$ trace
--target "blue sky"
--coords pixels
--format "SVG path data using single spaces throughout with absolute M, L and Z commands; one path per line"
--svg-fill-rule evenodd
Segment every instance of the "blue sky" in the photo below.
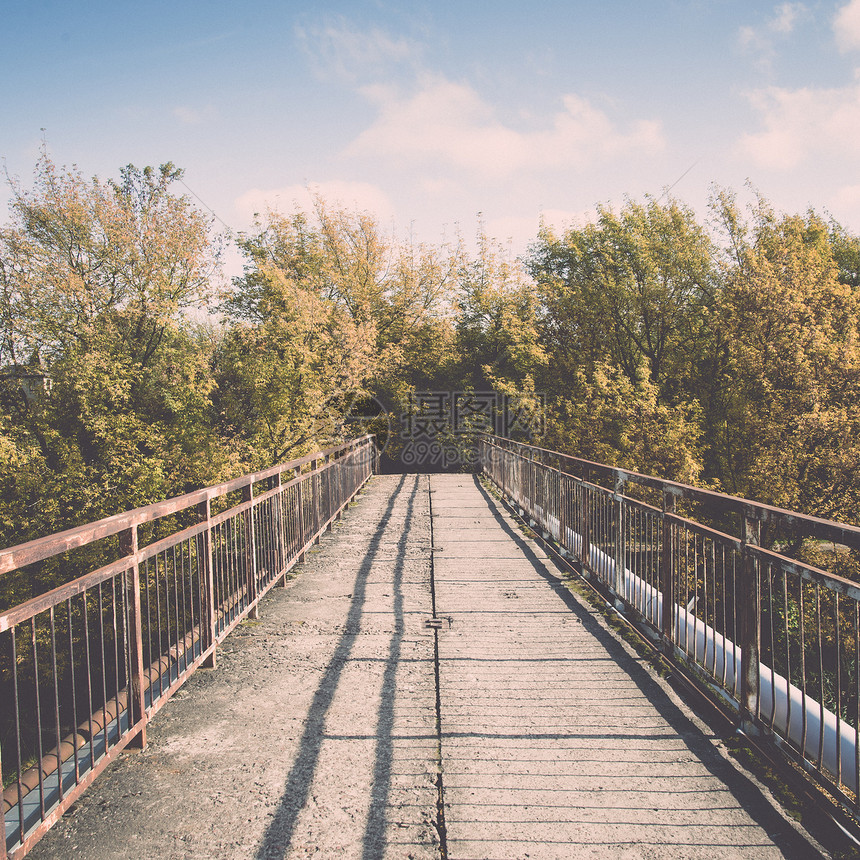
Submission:
M 536 234 L 540 217 L 560 226 L 583 221 L 599 202 L 619 206 L 625 197 L 659 196 L 667 187 L 704 216 L 713 183 L 739 191 L 750 181 L 780 210 L 794 212 L 813 206 L 860 234 L 860 0 L 780 3 L 733 0 L 462 2 L 297 2 L 124 2 L 75 4 L 50 0 L 1 0 L 0 73 L 3 89 L 0 152 L 9 173 L 28 185 L 43 137 L 56 163 L 78 166 L 85 175 L 115 176 L 120 165 L 173 162 L 184 168 L 187 186 L 235 231 L 249 229 L 254 212 L 272 204 L 285 211 L 306 203 L 308 185 L 333 202 L 372 211 L 398 232 L 429 242 L 475 233 L 480 212 L 487 232 L 521 252 Z M 0 197 L 4 210 L 11 194 L 3 187 Z

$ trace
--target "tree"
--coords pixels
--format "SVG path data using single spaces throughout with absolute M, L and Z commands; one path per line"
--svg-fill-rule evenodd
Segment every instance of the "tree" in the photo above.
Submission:
M 715 316 L 725 344 L 727 359 L 717 380 L 718 403 L 723 418 L 709 442 L 724 485 L 734 493 L 814 515 L 858 521 L 860 467 L 860 293 L 839 262 L 842 248 L 856 244 L 811 211 L 804 216 L 777 216 L 765 200 L 759 198 L 749 220 L 744 220 L 731 193 L 717 192 L 712 205 L 726 236 L 722 289 Z
M 14 542 L 162 498 L 211 479 L 218 471 L 219 459 L 197 457 L 198 450 L 216 447 L 208 431 L 210 378 L 204 339 L 197 336 L 182 310 L 204 300 L 217 264 L 217 246 L 210 241 L 208 220 L 185 198 L 174 195 L 169 188 L 182 174 L 171 164 L 140 169 L 130 165 L 121 171 L 119 181 L 85 180 L 78 171 L 59 169 L 44 154 L 36 166 L 34 188 L 28 192 L 12 181 L 12 223 L 0 231 L 0 385 L 4 458 L 1 465 L 3 541 Z
M 499 246 L 487 237 L 482 228 L 479 234 L 477 255 L 473 260 L 462 254 L 459 269 L 459 289 L 456 326 L 461 382 L 465 387 L 477 390 L 493 389 L 501 393 L 524 395 L 534 392 L 534 374 L 547 363 L 547 355 L 539 342 L 537 323 L 537 302 L 532 284 L 523 269 Z
M 582 370 L 570 381 L 568 396 L 556 398 L 550 405 L 547 420 L 547 446 L 582 458 L 691 484 L 698 483 L 702 472 L 700 416 L 695 405 L 684 408 L 670 407 L 659 402 L 657 387 L 643 371 L 633 383 L 624 371 L 608 364 L 599 364 L 589 376 Z
M 644 205 L 628 200 L 618 214 L 606 207 L 598 207 L 596 222 L 558 235 L 544 225 L 529 256 L 529 268 L 539 287 L 542 303 L 540 326 L 543 346 L 559 372 L 551 375 L 547 385 L 562 390 L 566 378 L 581 369 L 590 374 L 605 361 L 623 370 L 630 382 L 638 385 L 642 373 L 658 387 L 658 399 L 665 403 L 685 402 L 693 399 L 694 377 L 709 340 L 707 308 L 712 304 L 715 290 L 711 240 L 690 209 L 672 199 L 664 203 L 647 197 Z
M 403 399 L 413 385 L 446 364 L 447 332 L 452 265 L 443 251 L 385 238 L 372 216 L 330 207 L 317 198 L 312 215 L 299 211 L 288 217 L 270 211 L 257 221 L 255 233 L 239 240 L 247 261 L 244 275 L 236 280 L 222 307 L 232 324 L 219 361 L 220 401 L 224 419 L 259 461 L 270 462 L 314 447 L 331 444 L 349 434 L 348 414 L 355 403 L 376 395 L 391 400 Z

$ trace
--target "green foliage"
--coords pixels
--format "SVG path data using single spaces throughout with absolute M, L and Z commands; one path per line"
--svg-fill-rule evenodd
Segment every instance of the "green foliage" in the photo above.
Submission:
M 539 387 L 550 393 L 549 422 L 555 443 L 565 449 L 589 451 L 583 456 L 691 482 L 701 474 L 699 383 L 714 347 L 709 314 L 717 287 L 712 263 L 713 245 L 689 209 L 670 199 L 665 205 L 649 198 L 644 205 L 628 201 L 619 214 L 599 206 L 595 223 L 570 229 L 561 236 L 544 226 L 527 262 L 541 296 L 539 327 L 541 345 L 552 360 L 539 378 Z
M 598 206 L 596 222 L 579 229 L 572 228 L 560 237 L 544 226 L 531 252 L 529 268 L 540 289 L 543 303 L 542 326 L 548 353 L 563 360 L 570 371 L 582 369 L 589 373 L 599 364 L 607 362 L 620 368 L 634 384 L 643 372 L 659 387 L 659 397 L 666 403 L 689 394 L 690 378 L 707 338 L 705 309 L 711 303 L 715 287 L 711 259 L 713 249 L 709 238 L 690 210 L 674 200 L 662 205 L 649 197 L 644 205 L 628 201 L 619 213 Z
M 605 364 L 596 366 L 590 378 L 581 370 L 571 382 L 569 397 L 555 399 L 549 410 L 546 443 L 548 447 L 590 460 L 693 484 L 697 483 L 702 470 L 699 454 L 701 432 L 696 408 L 692 405 L 686 408 L 670 407 L 659 402 L 657 387 L 642 374 L 634 384 L 619 368 Z
M 356 432 L 355 414 L 381 401 L 395 412 L 413 391 L 496 391 L 533 410 L 546 397 L 544 444 L 589 458 L 711 487 L 822 516 L 860 522 L 860 239 L 811 212 L 801 216 L 777 216 L 763 199 L 743 213 L 729 192 L 714 193 L 711 234 L 685 205 L 671 199 L 626 201 L 619 211 L 598 206 L 593 223 L 557 233 L 544 225 L 524 262 L 514 259 L 480 230 L 474 254 L 457 247 L 417 245 L 386 234 L 371 216 L 316 202 L 311 212 L 266 213 L 238 243 L 245 257 L 244 273 L 219 298 L 222 324 L 192 324 L 188 312 L 213 296 L 219 244 L 206 217 L 171 189 L 182 173 L 172 165 L 122 169 L 116 181 L 88 180 L 41 158 L 31 191 L 13 183 L 12 219 L 0 234 L 0 541 L 16 542 L 336 443 Z
M 416 382 L 434 379 L 450 360 L 447 352 L 453 340 L 448 319 L 453 265 L 442 252 L 385 238 L 370 215 L 330 209 L 318 199 L 312 221 L 304 212 L 285 217 L 273 212 L 258 220 L 255 233 L 239 240 L 247 261 L 244 275 L 236 280 L 221 307 L 232 323 L 219 352 L 217 376 L 220 393 L 218 400 L 225 428 L 242 440 L 252 462 L 260 464 L 275 462 L 318 446 L 333 444 L 347 436 L 350 408 L 374 394 L 401 400 Z
M 828 226 L 811 211 L 804 216 L 776 216 L 764 201 L 759 201 L 749 223 L 742 220 L 730 195 L 719 194 L 714 205 L 728 239 L 728 250 L 721 264 L 722 288 L 715 309 L 715 320 L 725 344 L 725 358 L 715 377 L 714 428 L 711 444 L 712 459 L 726 488 L 735 493 L 826 518 L 858 520 L 860 463 L 860 296 L 838 265 Z M 843 249 L 850 243 L 842 236 Z
M 1 464 L 0 539 L 5 545 L 157 500 L 216 477 L 220 463 L 208 428 L 212 383 L 206 341 L 181 312 L 205 298 L 217 260 L 217 247 L 210 238 L 208 221 L 184 198 L 173 195 L 168 186 L 182 174 L 169 164 L 155 170 L 124 167 L 120 182 L 85 181 L 78 172 L 58 170 L 45 155 L 37 165 L 34 189 L 28 192 L 13 184 L 12 223 L 0 232 L 0 452 Z

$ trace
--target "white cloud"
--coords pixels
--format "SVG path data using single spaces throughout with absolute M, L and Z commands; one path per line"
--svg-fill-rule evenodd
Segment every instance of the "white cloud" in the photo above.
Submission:
M 797 21 L 806 11 L 806 7 L 801 3 L 792 3 L 786 2 L 775 8 L 775 16 L 768 23 L 768 27 L 774 32 L 786 35 L 792 32 Z
M 853 0 L 841 8 L 836 15 L 833 26 L 837 45 L 840 51 L 845 52 L 860 48 L 860 0 Z
M 402 97 L 394 88 L 386 86 L 365 87 L 362 91 L 379 109 L 379 117 L 348 147 L 347 154 L 391 157 L 403 162 L 439 162 L 496 178 L 506 177 L 516 172 L 564 167 L 580 169 L 629 153 L 654 153 L 663 149 L 664 141 L 660 122 L 636 120 L 626 132 L 616 127 L 607 115 L 581 97 L 571 94 L 563 98 L 564 109 L 554 116 L 548 128 L 535 131 L 520 131 L 502 123 L 492 108 L 471 87 L 439 77 L 424 78 L 421 88 L 413 95 Z
M 271 189 L 254 188 L 247 191 L 235 200 L 234 208 L 243 222 L 250 224 L 257 213 L 263 214 L 269 209 L 288 215 L 297 210 L 308 212 L 313 211 L 315 197 L 320 197 L 328 204 L 373 214 L 381 221 L 391 221 L 394 216 L 394 206 L 386 194 L 376 186 L 366 182 L 346 181 L 329 181 L 319 183 L 297 184 Z
M 187 106 L 175 106 L 171 112 L 174 117 L 184 124 L 191 125 L 198 125 L 208 120 L 215 118 L 217 112 L 211 107 L 207 107 L 200 109 Z
M 523 253 L 537 238 L 541 222 L 560 234 L 571 228 L 580 228 L 596 220 L 596 210 L 577 211 L 556 209 L 543 209 L 530 216 L 510 215 L 489 216 L 484 226 L 486 233 L 504 243 L 510 242 L 512 249 L 517 253 Z
M 350 25 L 346 18 L 337 17 L 320 26 L 306 28 L 298 25 L 295 32 L 299 43 L 308 55 L 316 73 L 324 78 L 334 77 L 351 83 L 383 76 L 392 65 L 406 63 L 412 65 L 416 63 L 421 53 L 420 46 L 410 39 L 403 37 L 394 38 L 380 29 L 359 30 Z
M 860 85 L 856 84 L 845 88 L 825 89 L 804 88 L 796 90 L 772 87 L 756 91 L 749 95 L 750 102 L 762 114 L 764 129 L 759 132 L 745 135 L 740 139 L 737 150 L 739 154 L 749 156 L 760 166 L 777 169 L 793 169 L 811 156 L 847 156 L 854 159 L 858 157 L 857 141 L 860 137 Z
M 807 15 L 808 10 L 804 3 L 796 2 L 785 2 L 774 7 L 772 16 L 757 28 L 749 25 L 741 26 L 738 31 L 738 44 L 744 52 L 755 56 L 756 64 L 765 71 L 769 71 L 776 54 L 776 40 L 788 36 L 795 30 L 797 22 Z

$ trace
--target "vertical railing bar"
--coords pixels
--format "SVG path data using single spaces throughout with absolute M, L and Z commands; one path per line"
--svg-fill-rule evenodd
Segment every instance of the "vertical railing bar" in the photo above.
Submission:
M 95 766 L 95 759 L 93 725 L 92 669 L 92 657 L 90 649 L 90 640 L 88 616 L 88 591 L 81 593 L 83 612 L 86 674 L 87 690 L 87 721 L 90 741 L 89 745 L 90 769 Z
M 819 711 L 819 743 L 818 748 L 817 769 L 821 769 L 823 758 L 824 736 L 824 676 L 823 653 L 822 631 L 821 620 L 821 591 L 817 580 L 815 584 L 816 606 L 817 644 L 819 668 L 819 693 L 818 697 Z
M 186 583 L 185 567 L 186 553 L 190 554 L 190 543 L 187 539 L 180 545 L 177 564 L 177 555 L 174 547 L 173 562 L 176 584 L 177 649 L 177 675 L 180 671 L 178 645 L 180 641 L 184 642 L 181 672 L 187 671 L 188 666 L 189 650 L 193 656 L 193 640 L 190 644 L 187 640 L 188 633 L 193 630 L 193 623 L 189 628 L 188 609 L 186 595 Z M 181 624 L 180 620 L 180 601 L 181 603 Z
M 643 572 L 640 562 L 641 535 L 640 528 L 642 513 L 639 509 L 634 507 L 631 511 L 630 524 L 630 531 L 628 536 L 629 556 L 625 563 L 633 575 L 631 597 L 631 601 L 639 613 L 644 615 L 643 586 Z
M 619 597 L 624 598 L 624 553 L 625 549 L 624 542 L 624 521 L 623 482 L 619 486 L 618 482 L 615 489 L 617 497 L 616 510 L 616 527 L 615 531 L 616 545 L 614 554 L 615 560 L 615 590 Z
M 238 518 L 234 515 L 224 524 L 226 528 L 225 557 L 227 568 L 227 587 L 224 595 L 226 615 L 225 620 L 225 627 L 232 622 L 236 614 L 241 608 L 243 596 L 241 592 L 240 583 L 242 571 L 240 566 L 239 543 L 239 534 Z
M 234 517 L 218 524 L 219 546 L 219 601 L 216 607 L 219 617 L 219 625 L 218 630 L 219 636 L 231 617 L 233 599 L 231 595 L 235 593 L 234 559 L 233 542 L 232 538 L 235 525 Z
M 215 591 L 213 595 L 214 605 L 215 636 L 216 640 L 220 634 L 227 600 L 226 593 L 229 589 L 229 560 L 227 546 L 227 541 L 229 529 L 229 523 L 225 521 L 213 526 L 213 535 L 214 539 L 213 548 L 215 564 L 214 569 L 215 574 L 214 585 Z
M 773 732 L 776 718 L 776 655 L 774 633 L 774 620 L 775 616 L 773 594 L 773 565 L 769 562 L 762 567 L 767 578 L 768 600 L 768 621 L 769 631 L 771 690 L 771 714 L 768 723 L 768 728 Z
M 287 538 L 288 518 L 286 514 L 285 497 L 286 492 L 283 488 L 283 481 L 282 472 L 278 471 L 275 480 L 278 492 L 276 496 L 277 502 L 276 508 L 277 516 L 277 550 L 278 554 L 277 569 L 280 584 L 285 587 L 287 583 L 286 568 L 289 562 L 287 546 L 288 542 Z
M 211 500 L 207 498 L 196 507 L 197 521 L 205 524 L 205 528 L 195 542 L 197 555 L 198 587 L 198 609 L 201 643 L 201 652 L 211 649 L 205 665 L 214 668 L 217 661 L 216 651 L 215 590 L 215 564 L 211 516 Z
M 244 530 L 244 556 L 246 592 L 246 607 L 254 606 L 249 610 L 248 617 L 254 619 L 258 618 L 257 600 L 259 585 L 258 579 L 257 548 L 255 523 L 254 486 L 250 483 L 243 488 L 242 499 L 249 504 L 243 519 Z
M 313 502 L 313 519 L 314 539 L 316 543 L 319 543 L 320 522 L 320 485 L 319 474 L 316 469 L 316 461 L 314 461 L 311 485 Z
M 153 661 L 152 646 L 152 632 L 151 593 L 149 567 L 149 559 L 146 559 L 144 563 L 142 582 L 143 589 L 146 596 L 146 662 L 151 666 Z M 143 619 L 141 616 L 141 627 L 143 631 Z
M 34 669 L 34 685 L 36 718 L 37 762 L 41 762 L 43 757 L 42 734 L 41 700 L 39 686 L 39 675 L 36 628 L 36 617 L 34 616 L 30 619 L 31 635 L 31 647 Z M 39 767 L 38 778 L 41 819 L 45 819 L 45 812 L 43 776 Z
M 104 614 L 105 608 L 104 604 L 105 598 L 101 581 L 98 586 L 99 613 L 98 611 L 99 623 L 99 635 L 101 666 L 102 694 L 102 723 L 105 730 L 105 737 L 107 737 L 106 727 L 107 723 L 107 718 L 106 705 L 108 700 L 107 691 L 107 659 L 105 649 L 104 622 Z M 111 579 L 111 586 L 113 591 L 113 579 Z M 114 646 L 118 648 L 118 643 Z
M 836 724 L 836 742 L 837 748 L 836 757 L 837 771 L 836 776 L 838 785 L 842 785 L 841 746 L 841 721 L 842 699 L 842 685 L 841 668 L 842 658 L 840 628 L 839 599 L 839 592 L 834 592 L 835 605 L 834 609 L 835 621 L 836 670 L 836 704 L 835 708 Z
M 23 773 L 23 760 L 21 744 L 21 734 L 20 701 L 18 681 L 18 659 L 16 635 L 16 624 L 10 628 L 11 638 L 11 660 L 13 672 L 13 694 L 15 713 L 15 730 L 17 761 L 16 760 L 18 807 L 18 842 L 24 842 L 23 794 L 21 780 Z
M 163 674 L 161 670 L 161 662 L 164 646 L 164 635 L 162 623 L 160 579 L 161 580 L 160 568 L 164 568 L 164 553 L 159 553 L 151 560 L 154 574 L 156 597 L 156 622 L 157 640 L 155 659 L 150 659 L 149 666 L 157 665 L 158 695 L 159 700 L 163 694 Z M 150 682 L 150 703 L 154 706 L 155 698 L 155 684 Z M 165 569 L 165 592 L 167 587 Z M 165 603 L 168 598 L 165 594 Z M 147 572 L 150 566 L 147 564 Z M 152 637 L 150 632 L 150 642 Z
M 74 780 L 76 785 L 79 781 L 79 765 L 77 752 L 78 746 L 78 724 L 76 696 L 78 691 L 75 676 L 75 668 L 76 664 L 74 643 L 73 622 L 73 605 L 71 596 L 66 602 L 69 638 L 69 665 L 71 692 L 72 728 L 74 752 L 73 758 Z
M 801 708 L 802 720 L 801 743 L 800 751 L 802 758 L 806 758 L 807 715 L 806 700 L 806 648 L 805 625 L 805 605 L 803 583 L 803 579 L 798 579 L 799 591 L 800 652 L 801 662 Z
M 785 635 L 785 644 L 787 691 L 786 716 L 786 738 L 790 738 L 790 731 L 792 716 L 792 699 L 790 692 L 792 681 L 791 638 L 791 632 L 788 624 L 789 614 L 789 608 L 788 579 L 786 570 L 781 567 L 783 600 L 783 613 L 786 620 Z
M 303 549 L 306 543 L 306 529 L 304 511 L 305 502 L 303 488 L 305 481 L 301 480 L 295 485 L 297 525 L 298 533 L 298 538 L 296 550 L 298 563 L 304 563 L 305 555 Z
M 590 500 L 591 492 L 589 487 L 583 483 L 582 525 L 582 556 L 584 565 L 586 569 L 591 569 L 591 509 Z
M 713 539 L 709 539 L 708 544 L 709 548 L 706 561 L 706 573 L 708 564 L 710 564 L 711 594 L 709 604 L 711 611 L 710 618 L 712 629 L 716 635 L 718 627 L 717 614 L 717 584 L 716 541 Z M 716 676 L 716 639 L 714 635 L 714 651 L 712 676 Z M 707 641 L 706 643 L 706 653 L 707 651 Z
M 177 544 L 173 544 L 170 553 L 171 568 L 173 573 L 173 583 L 175 638 L 171 636 L 172 642 L 171 647 L 175 648 L 174 654 L 177 676 L 180 672 L 180 644 L 184 641 L 184 636 L 181 632 L 184 626 L 180 624 L 179 605 L 179 598 L 180 580 L 177 563 Z M 171 661 L 168 660 L 168 682 L 170 685 L 171 679 Z M 183 646 L 183 660 L 185 657 L 185 649 Z
M 50 606 L 49 611 L 51 646 L 51 658 L 54 694 L 54 706 L 55 732 L 57 756 L 57 773 L 58 789 L 61 800 L 63 796 L 62 775 L 60 748 L 62 737 L 60 721 L 60 708 L 59 685 L 56 654 L 57 650 L 56 631 L 55 606 Z
M 693 606 L 692 610 L 693 622 L 693 662 L 699 664 L 698 647 L 698 620 L 699 598 L 699 546 L 701 538 L 694 531 L 692 552 L 693 558 Z M 689 549 L 689 534 L 686 542 Z M 688 576 L 689 574 L 689 564 L 688 566 Z
M 129 666 L 128 687 L 128 714 L 129 732 L 133 732 L 138 722 L 139 726 L 133 741 L 134 746 L 144 749 L 146 745 L 146 720 L 143 640 L 143 628 L 140 574 L 140 567 L 135 557 L 139 549 L 137 526 L 133 524 L 130 529 L 120 534 L 120 552 L 124 555 L 133 557 L 130 568 L 125 577 L 127 586 L 122 590 L 124 597 L 128 594 L 126 612 L 122 613 L 128 620 L 128 626 L 124 637 L 129 642 L 128 656 Z M 152 637 L 151 618 L 148 610 L 147 615 L 147 638 L 150 643 L 150 665 L 152 665 L 151 654 L 151 641 Z M 148 582 L 148 562 L 145 567 L 147 583 L 147 600 L 149 595 Z M 154 690 L 150 689 L 150 697 L 152 702 Z M 120 716 L 117 708 L 117 719 L 119 723 Z M 159 572 L 155 569 L 156 580 Z
M 241 606 L 242 597 L 239 585 L 241 571 L 239 566 L 240 562 L 238 551 L 238 529 L 237 518 L 235 515 L 222 525 L 226 528 L 225 543 L 225 557 L 227 581 L 226 586 L 226 593 L 222 596 L 225 603 L 221 610 L 226 612 L 225 619 L 225 628 L 233 619 Z
M 117 598 L 116 592 L 117 584 L 117 578 L 112 578 L 113 619 L 116 643 L 122 642 L 123 668 L 125 675 L 126 686 L 129 691 L 129 725 L 132 721 L 131 706 L 131 689 L 133 674 L 133 646 L 128 620 L 130 615 L 129 590 L 124 584 L 120 584 L 120 611 L 118 617 L 116 612 Z M 118 646 L 114 650 L 116 672 L 113 694 L 118 698 L 120 690 L 121 678 L 119 672 L 119 660 L 120 650 Z M 117 708 L 117 719 L 119 723 L 119 712 Z
M 674 587 L 674 577 L 672 567 L 672 523 L 666 515 L 675 511 L 675 496 L 664 490 L 663 498 L 662 533 L 660 547 L 660 572 L 662 599 L 662 631 L 667 653 L 671 655 L 672 646 L 675 641 L 673 616 L 676 599 Z

